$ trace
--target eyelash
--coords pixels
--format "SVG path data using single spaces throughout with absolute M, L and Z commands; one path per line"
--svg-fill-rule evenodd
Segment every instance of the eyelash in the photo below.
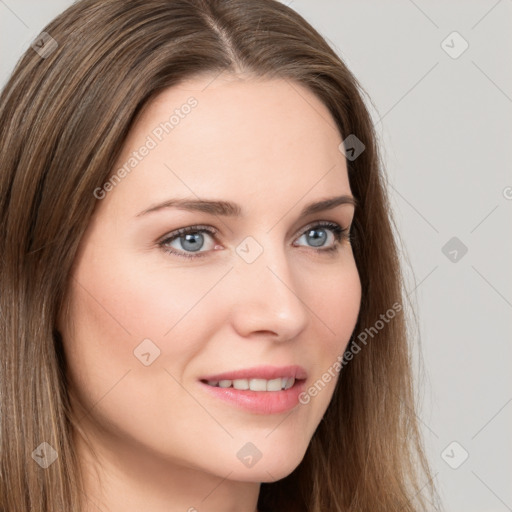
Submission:
M 181 257 L 188 258 L 199 258 L 207 255 L 209 251 L 203 251 L 194 253 L 180 252 L 171 249 L 166 245 L 183 236 L 188 234 L 207 233 L 214 236 L 219 232 L 210 226 L 198 225 L 179 229 L 170 233 L 162 240 L 158 244 L 164 252 Z M 330 247 L 326 248 L 312 249 L 318 253 L 335 253 L 339 248 L 340 243 L 344 240 L 351 241 L 351 234 L 348 228 L 342 228 L 339 224 L 328 221 L 320 221 L 306 226 L 300 235 L 299 238 L 308 232 L 317 228 L 328 228 L 333 232 L 335 239 L 335 243 Z

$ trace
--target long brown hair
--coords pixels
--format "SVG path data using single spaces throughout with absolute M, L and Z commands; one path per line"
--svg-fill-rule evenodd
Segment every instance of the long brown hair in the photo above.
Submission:
M 144 105 L 162 90 L 201 73 L 242 72 L 257 77 L 279 78 L 310 88 L 330 110 L 343 139 L 353 133 L 366 147 L 357 159 L 348 159 L 350 187 L 358 202 L 353 225 L 353 250 L 362 285 L 361 308 L 353 339 L 347 350 L 354 356 L 342 369 L 332 400 L 299 466 L 283 480 L 261 485 L 258 508 L 285 512 L 412 511 L 426 510 L 436 494 L 417 424 L 408 345 L 408 330 L 403 308 L 404 295 L 397 247 L 374 130 L 359 83 L 323 38 L 296 12 L 275 0 L 83 0 L 74 4 L 45 28 L 39 50 L 27 49 L 0 96 L 0 300 L 1 328 L 0 351 L 0 512 L 84 511 L 84 492 L 72 435 L 77 426 L 71 412 L 61 337 L 54 326 L 63 302 L 75 253 L 97 202 L 93 192 L 107 181 L 129 131 Z M 35 463 L 33 452 L 45 441 L 58 453 L 58 459 L 45 470 Z M 395 305 L 395 313 L 383 328 L 375 327 L 378 320 Z

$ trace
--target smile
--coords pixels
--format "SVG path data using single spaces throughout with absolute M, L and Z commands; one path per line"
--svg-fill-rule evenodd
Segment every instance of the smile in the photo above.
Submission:
M 207 395 L 232 407 L 256 414 L 265 415 L 280 414 L 291 410 L 299 405 L 299 395 L 305 390 L 307 374 L 303 367 L 295 365 L 290 366 L 261 366 L 237 370 L 205 376 L 199 379 L 200 386 Z
M 248 390 L 261 392 L 262 391 L 278 391 L 290 389 L 295 384 L 295 378 L 291 377 L 283 377 L 269 380 L 265 379 L 244 379 L 212 381 L 207 381 L 208 385 L 213 387 L 228 388 L 233 388 L 239 390 Z

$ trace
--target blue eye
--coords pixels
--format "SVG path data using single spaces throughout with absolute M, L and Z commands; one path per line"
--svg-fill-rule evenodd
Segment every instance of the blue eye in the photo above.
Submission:
M 201 257 L 208 253 L 214 247 L 216 242 L 213 237 L 217 234 L 217 230 L 207 226 L 191 226 L 186 228 L 182 228 L 172 232 L 163 240 L 159 244 L 165 252 L 182 257 L 193 258 Z M 339 245 L 342 240 L 350 240 L 349 228 L 342 228 L 339 224 L 326 221 L 321 221 L 307 227 L 298 240 L 305 238 L 316 252 L 333 252 L 339 250 Z M 204 247 L 205 241 L 205 235 L 211 237 L 211 248 L 206 250 L 200 250 Z M 330 237 L 332 243 L 326 247 L 323 246 Z M 331 231 L 331 237 L 327 235 Z M 177 243 L 180 246 L 172 245 Z
M 322 247 L 322 248 L 316 250 L 321 252 L 332 251 L 336 251 L 340 242 L 344 239 L 349 239 L 348 229 L 343 229 L 339 224 L 328 222 L 321 222 L 309 227 L 308 227 L 299 239 L 303 237 L 311 243 L 313 248 Z M 325 248 L 323 245 L 329 238 L 327 232 L 331 232 L 331 240 L 334 239 L 334 243 Z
M 191 258 L 203 256 L 203 253 L 209 251 L 200 251 L 204 244 L 205 237 L 204 235 L 206 234 L 212 237 L 218 232 L 212 228 L 205 226 L 190 226 L 192 227 L 182 228 L 170 233 L 168 237 L 160 242 L 159 245 L 163 248 L 165 252 L 179 256 L 187 257 L 191 257 Z M 174 242 L 178 242 L 181 247 L 170 246 Z

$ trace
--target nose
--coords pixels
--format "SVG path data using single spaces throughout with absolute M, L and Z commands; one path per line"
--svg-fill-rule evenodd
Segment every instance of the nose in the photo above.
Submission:
M 297 279 L 301 276 L 294 275 L 286 256 L 284 249 L 274 242 L 273 247 L 269 241 L 256 260 L 250 263 L 242 257 L 237 256 L 234 268 L 229 279 L 237 280 L 234 284 L 235 293 L 233 297 L 233 306 L 230 313 L 233 325 L 240 336 L 249 337 L 257 334 L 271 336 L 277 341 L 284 341 L 296 338 L 306 327 L 310 317 L 308 309 L 305 288 L 300 286 L 306 281 Z

